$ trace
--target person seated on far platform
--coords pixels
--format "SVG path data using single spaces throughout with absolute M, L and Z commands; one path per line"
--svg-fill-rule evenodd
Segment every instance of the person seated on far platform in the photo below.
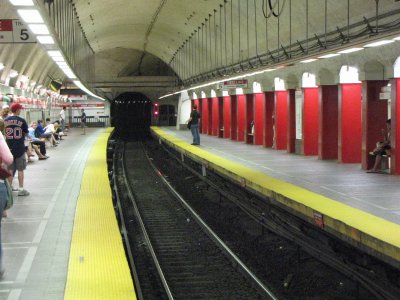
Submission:
M 43 129 L 42 120 L 38 120 L 37 125 L 35 131 L 35 136 L 40 139 L 43 139 L 41 138 L 48 140 L 53 147 L 57 146 L 56 140 L 54 139 L 53 134 L 53 133 L 49 127 L 48 130 L 46 125 L 46 130 L 44 127 Z
M 43 160 L 48 158 L 48 155 L 47 157 L 46 152 L 45 141 L 40 139 L 35 136 L 35 130 L 37 126 L 37 122 L 33 122 L 30 125 L 29 129 L 28 127 L 29 134 L 28 132 L 28 137 L 30 140 L 32 147 L 38 155 L 39 159 Z M 40 151 L 39 149 L 40 147 Z
M 373 168 L 367 171 L 367 173 L 377 173 L 381 172 L 378 169 L 381 163 L 383 155 L 389 156 L 390 155 L 391 147 L 391 119 L 386 120 L 387 131 L 383 130 L 382 128 L 383 141 L 377 142 L 376 146 L 377 146 L 370 154 L 375 156 L 375 162 Z

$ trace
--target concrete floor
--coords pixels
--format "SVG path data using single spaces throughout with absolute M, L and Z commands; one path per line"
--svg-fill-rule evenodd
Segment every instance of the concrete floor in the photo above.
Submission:
M 316 156 L 304 156 L 271 149 L 201 134 L 201 148 L 211 152 L 265 173 L 283 181 L 288 182 L 325 196 L 395 223 L 400 224 L 400 176 L 385 174 L 370 174 L 361 169 L 361 164 L 340 164 L 335 161 L 318 160 Z M 173 127 L 163 127 L 168 133 L 178 137 L 183 140 L 192 143 L 192 137 L 189 130 L 177 130 Z
M 80 135 L 80 129 L 73 128 L 59 145 L 58 147 L 47 149 L 48 160 L 39 161 L 34 157 L 35 162 L 29 163 L 25 173 L 25 188 L 30 192 L 30 196 L 20 197 L 14 191 L 14 205 L 8 212 L 8 217 L 2 219 L 3 264 L 6 270 L 4 278 L 0 283 L 0 299 L 14 300 L 23 299 L 35 300 L 52 299 L 63 299 L 66 280 L 71 236 L 74 220 L 76 203 L 80 188 L 82 176 L 88 154 L 102 128 L 87 128 L 87 135 Z M 17 178 L 14 178 L 14 186 L 18 185 Z

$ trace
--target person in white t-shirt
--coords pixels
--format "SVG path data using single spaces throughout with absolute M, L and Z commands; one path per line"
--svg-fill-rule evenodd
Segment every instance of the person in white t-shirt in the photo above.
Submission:
M 60 116 L 61 131 L 64 132 L 65 126 L 65 115 L 66 107 L 64 106 L 60 112 L 59 114 Z

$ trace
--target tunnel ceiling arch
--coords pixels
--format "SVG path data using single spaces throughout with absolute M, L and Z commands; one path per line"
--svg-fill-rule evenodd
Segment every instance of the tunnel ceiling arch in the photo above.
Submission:
M 278 33 L 276 29 L 278 19 L 272 15 L 278 11 L 277 4 L 281 4 L 281 26 L 279 34 L 280 43 L 285 45 L 291 36 L 292 41 L 305 39 L 307 29 L 310 37 L 323 32 L 325 22 L 324 1 L 319 0 L 297 1 L 258 0 L 254 1 L 229 0 L 225 2 L 221 0 L 137 0 L 133 1 L 119 0 L 110 1 L 96 0 L 75 0 L 75 5 L 82 27 L 91 46 L 96 53 L 104 51 L 110 52 L 115 51 L 115 55 L 110 55 L 110 59 L 118 59 L 119 55 L 117 49 L 132 49 L 137 51 L 136 55 L 140 56 L 143 52 L 152 54 L 168 64 L 177 49 L 203 24 L 213 20 L 214 16 L 217 20 L 220 9 L 229 11 L 232 7 L 234 19 L 241 19 L 240 23 L 236 21 L 232 23 L 234 35 L 241 29 L 242 39 L 246 40 L 246 19 L 249 9 L 251 36 L 256 26 L 263 27 L 264 21 L 260 12 L 258 12 L 257 26 L 254 22 L 254 3 L 257 11 L 261 11 L 262 4 L 271 3 L 274 8 L 274 12 L 266 10 L 271 28 L 268 33 L 268 41 L 276 41 Z M 328 1 L 326 6 L 329 16 L 327 20 L 327 31 L 337 30 L 335 28 L 346 26 L 348 22 L 347 1 Z M 350 24 L 375 16 L 376 10 L 376 1 L 370 0 L 351 0 L 350 5 Z M 394 9 L 393 0 L 380 0 L 379 5 L 379 15 Z M 288 27 L 289 1 L 291 6 L 291 31 Z M 184 53 L 179 61 L 184 61 L 186 56 L 194 55 L 191 53 Z M 249 42 L 255 44 L 253 36 Z M 270 49 L 274 49 L 275 45 L 269 45 Z M 395 4 L 396 8 L 400 8 L 400 4 Z M 308 20 L 308 24 L 306 29 L 306 16 Z M 178 76 L 185 77 L 184 73 Z M 206 51 L 212 52 L 213 48 Z M 227 8 L 221 8 L 225 4 Z
M 190 84 L 197 81 L 189 81 L 201 74 L 200 82 L 219 75 L 202 76 L 220 67 L 244 61 L 249 57 L 278 49 L 280 54 L 284 53 L 282 46 L 288 51 L 290 42 L 303 41 L 316 35 L 323 36 L 326 24 L 326 32 L 335 32 L 340 37 L 337 28 L 342 28 L 342 36 L 348 34 L 344 28 L 348 25 L 359 24 L 359 28 L 349 30 L 354 34 L 354 40 L 359 41 L 357 33 L 363 28 L 374 29 L 375 24 L 384 25 L 386 29 L 397 22 L 400 9 L 400 1 L 388 0 L 353 0 L 347 1 L 323 0 L 194 0 L 71 0 L 80 25 L 90 46 L 94 50 L 95 76 L 88 86 L 111 100 L 121 93 L 133 91 L 141 92 L 153 99 L 170 92 L 173 87 L 181 86 L 178 78 Z M 50 62 L 45 52 L 39 54 L 38 45 L 32 46 L 18 45 L 10 47 L 0 45 L 0 61 L 18 68 L 21 73 L 27 73 L 30 78 L 42 83 L 50 77 L 59 78 L 64 76 L 57 66 Z M 199 32 L 205 33 L 207 24 L 226 33 L 233 36 L 234 45 L 219 54 L 221 47 L 212 43 L 208 45 L 199 41 Z M 7 1 L 3 0 L 0 18 L 19 18 L 14 7 Z M 29 66 L 18 66 L 17 57 L 31 57 L 34 50 L 35 62 Z M 192 41 L 190 50 L 178 51 L 187 39 Z M 266 19 L 261 6 L 270 3 L 273 9 L 266 9 Z M 224 12 L 228 16 L 226 28 L 221 23 Z M 35 0 L 47 6 L 57 1 Z M 373 19 L 377 11 L 380 16 L 378 22 Z M 196 65 L 190 64 L 192 57 L 196 57 Z M 394 28 L 392 32 L 400 32 L 400 28 Z M 208 65 L 208 57 L 215 63 Z M 230 75 L 241 70 L 232 69 Z M 274 14 L 280 14 L 280 23 Z M 329 69 L 331 62 L 327 62 L 325 66 Z M 367 34 L 364 39 L 375 36 Z M 240 36 L 241 44 L 237 43 Z M 1 76 L 5 77 L 6 71 Z

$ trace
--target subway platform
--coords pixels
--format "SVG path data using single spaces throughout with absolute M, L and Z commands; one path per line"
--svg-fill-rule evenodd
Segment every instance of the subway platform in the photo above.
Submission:
M 81 135 L 80 129 L 73 128 L 57 147 L 48 149 L 49 160 L 36 160 L 29 164 L 25 173 L 25 188 L 30 192 L 29 196 L 21 197 L 14 194 L 14 205 L 8 212 L 8 217 L 2 220 L 3 263 L 6 270 L 4 278 L 0 283 L 0 299 L 14 300 L 23 299 L 35 300 L 52 299 L 111 299 L 110 293 L 114 293 L 113 280 L 104 275 L 102 263 L 116 264 L 113 255 L 104 254 L 101 250 L 110 251 L 106 246 L 95 245 L 91 238 L 94 234 L 85 229 L 97 229 L 98 224 L 112 228 L 105 220 L 113 222 L 114 238 L 120 240 L 112 244 L 119 246 L 119 260 L 123 265 L 111 266 L 112 272 L 107 269 L 108 273 L 120 282 L 120 269 L 124 272 L 128 285 L 127 289 L 117 288 L 125 293 L 124 298 L 117 293 L 119 299 L 134 299 L 135 295 L 118 228 L 115 218 L 108 182 L 106 163 L 106 144 L 111 129 L 97 128 L 88 128 L 86 135 Z M 112 234 L 106 231 L 94 235 L 111 244 L 104 236 Z M 106 190 L 100 190 L 99 186 L 103 186 Z M 14 186 L 18 183 L 15 177 Z M 91 249 L 97 249 L 95 254 Z M 86 222 L 91 222 L 90 227 Z
M 340 164 L 335 161 L 324 161 L 312 156 L 306 156 L 291 154 L 281 151 L 201 134 L 201 146 L 192 146 L 192 137 L 189 130 L 178 130 L 174 127 L 152 127 L 153 135 L 182 153 L 218 172 L 227 178 L 258 193 L 275 200 L 278 205 L 285 207 L 290 211 L 345 240 L 388 261 L 398 267 L 400 262 L 400 176 L 385 174 L 367 173 L 361 169 L 361 164 Z

